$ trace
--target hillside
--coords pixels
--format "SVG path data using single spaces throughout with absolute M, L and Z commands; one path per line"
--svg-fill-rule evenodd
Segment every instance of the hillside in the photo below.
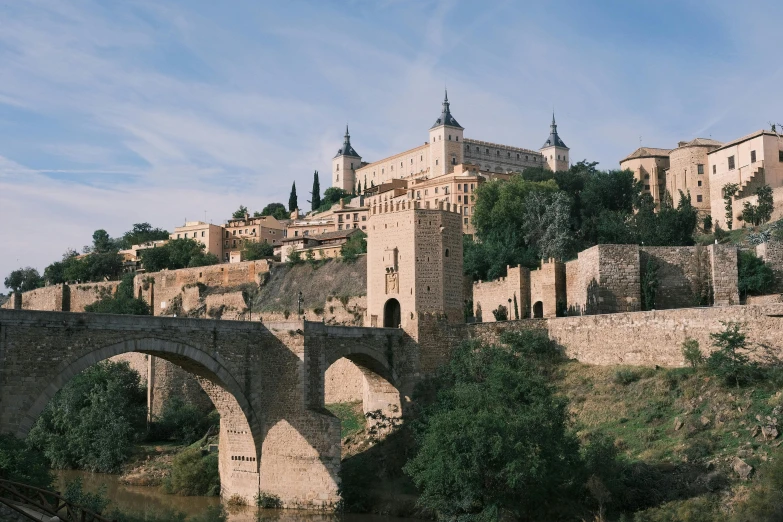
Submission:
M 304 306 L 309 309 L 327 307 L 327 302 L 334 298 L 347 301 L 349 298 L 366 295 L 367 268 L 365 256 L 360 256 L 355 262 L 347 262 L 340 260 L 328 260 L 323 264 L 313 266 L 307 262 L 293 266 L 286 264 L 273 265 L 267 280 L 261 287 L 253 305 L 254 309 L 263 312 L 273 312 L 296 311 L 299 291 L 303 294 Z

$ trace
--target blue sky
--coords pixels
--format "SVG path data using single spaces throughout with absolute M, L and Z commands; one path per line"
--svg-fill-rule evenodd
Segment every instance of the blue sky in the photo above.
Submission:
M 527 2 L 346 1 L 282 2 L 7 0 L 0 2 L 0 245 L 0 277 L 20 266 L 43 268 L 70 247 L 80 249 L 98 227 L 117 235 L 144 220 L 171 230 L 189 218 L 221 222 L 241 203 L 257 211 L 271 201 L 287 202 L 291 182 L 297 181 L 301 204 L 318 169 L 323 189 L 330 184 L 330 160 L 341 144 L 345 122 L 350 123 L 353 145 L 368 162 L 422 143 L 439 112 L 444 85 L 448 86 L 452 112 L 465 128 L 466 137 L 537 149 L 547 137 L 552 108 L 573 160 L 586 158 L 610 169 L 640 144 L 673 148 L 678 141 L 703 136 L 726 141 L 783 120 L 783 67 L 779 50 L 783 2 L 677 1 L 549 1 Z

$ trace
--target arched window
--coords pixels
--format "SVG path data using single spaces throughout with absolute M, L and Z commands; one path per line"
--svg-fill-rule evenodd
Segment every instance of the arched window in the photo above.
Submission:
M 449 258 L 449 253 L 450 253 L 448 248 L 446 248 L 445 251 L 445 257 Z

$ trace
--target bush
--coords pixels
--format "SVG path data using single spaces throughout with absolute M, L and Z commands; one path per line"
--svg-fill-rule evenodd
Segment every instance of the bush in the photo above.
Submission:
M 104 361 L 80 373 L 62 388 L 49 403 L 30 432 L 29 441 L 35 447 L 41 450 L 54 468 L 73 468 L 101 472 L 116 472 L 132 453 L 134 443 L 141 439 L 146 430 L 147 408 L 146 392 L 140 381 L 139 374 L 130 368 L 127 362 L 119 363 Z
M 417 454 L 403 468 L 420 490 L 419 505 L 445 518 L 458 519 L 493 520 L 506 511 L 519 518 L 531 518 L 548 504 L 568 495 L 574 468 L 579 463 L 578 442 L 567 430 L 568 416 L 566 399 L 556 395 L 535 362 L 525 357 L 513 346 L 509 348 L 488 346 L 469 341 L 456 348 L 450 361 L 438 377 L 436 400 L 425 412 L 417 428 L 420 444 Z
M 219 424 L 219 416 L 215 410 L 209 413 L 205 413 L 195 406 L 186 402 L 180 396 L 172 396 L 164 405 L 160 417 L 154 420 L 148 438 L 154 440 L 167 440 L 172 439 L 187 444 L 191 444 L 202 437 L 212 428 L 217 428 Z
M 355 261 L 359 255 L 367 252 L 366 234 L 360 231 L 351 235 L 351 236 L 341 247 L 341 256 L 344 261 L 351 262 Z
M 84 491 L 81 477 L 75 480 L 67 483 L 63 495 L 68 501 L 82 508 L 101 514 L 110 502 L 106 495 L 106 488 L 105 484 L 96 492 L 92 493 Z
M 687 338 L 683 341 L 681 350 L 685 361 L 693 368 L 695 368 L 703 362 L 704 358 L 699 347 L 699 344 L 697 340 L 691 338 Z
M 242 253 L 242 259 L 246 261 L 251 261 L 273 256 L 274 250 L 271 244 L 264 242 L 258 242 L 247 240 L 245 240 L 243 244 Z
M 504 321 L 508 320 L 508 310 L 504 305 L 499 305 L 498 308 L 492 311 L 494 317 L 496 321 Z
M 638 381 L 641 377 L 640 373 L 631 369 L 623 368 L 615 371 L 613 378 L 613 382 L 616 384 L 622 385 L 624 386 L 632 383 Z
M 53 478 L 50 472 L 50 467 L 49 463 L 42 453 L 29 445 L 28 442 L 9 434 L 0 434 L 0 478 L 13 481 L 20 482 L 42 488 L 51 488 Z
M 255 498 L 256 506 L 267 509 L 276 509 L 281 507 L 281 503 L 280 498 L 276 495 L 269 493 L 259 491 Z
M 720 322 L 725 327 L 721 333 L 709 334 L 717 350 L 710 354 L 706 366 L 710 372 L 723 380 L 725 384 L 738 386 L 747 384 L 757 377 L 759 372 L 759 365 L 749 360 L 746 336 L 742 331 L 741 324 L 734 322 Z
M 220 483 L 218 467 L 218 455 L 214 453 L 207 453 L 196 447 L 189 447 L 173 458 L 171 474 L 164 482 L 164 489 L 167 493 L 188 496 L 213 496 L 220 494 Z
M 93 313 L 122 314 L 125 315 L 150 315 L 150 307 L 144 300 L 134 297 L 134 274 L 126 274 L 122 279 L 114 295 L 109 294 L 105 295 L 99 300 L 91 304 L 85 306 L 85 311 Z
M 763 295 L 771 292 L 774 284 L 774 275 L 772 270 L 763 260 L 759 258 L 751 251 L 740 251 L 738 259 L 738 286 L 740 297 L 743 299 L 749 295 Z

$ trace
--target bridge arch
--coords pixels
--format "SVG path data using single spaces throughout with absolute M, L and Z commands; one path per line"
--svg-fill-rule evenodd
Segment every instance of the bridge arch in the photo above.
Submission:
M 221 495 L 227 497 L 236 494 L 252 499 L 259 489 L 259 474 L 262 444 L 264 439 L 262 419 L 254 410 L 242 388 L 227 367 L 226 363 L 218 353 L 209 353 L 185 343 L 154 337 L 143 337 L 105 345 L 75 358 L 67 358 L 60 363 L 46 385 L 37 395 L 20 420 L 16 433 L 20 438 L 26 436 L 49 402 L 72 378 L 89 367 L 115 356 L 133 352 L 141 353 L 167 360 L 195 376 L 220 414 L 219 467 L 221 482 Z M 243 480 L 232 480 L 239 474 Z M 249 474 L 253 480 L 247 480 Z

